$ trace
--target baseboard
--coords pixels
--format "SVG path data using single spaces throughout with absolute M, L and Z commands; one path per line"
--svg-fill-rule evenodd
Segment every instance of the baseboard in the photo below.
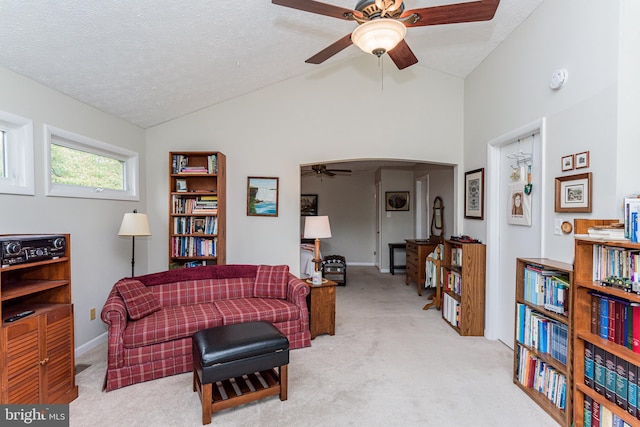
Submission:
M 80 346 L 75 348 L 75 359 L 82 355 L 88 352 L 99 345 L 107 341 L 108 337 L 108 332 L 104 332 L 104 333 L 100 335 L 86 343 Z

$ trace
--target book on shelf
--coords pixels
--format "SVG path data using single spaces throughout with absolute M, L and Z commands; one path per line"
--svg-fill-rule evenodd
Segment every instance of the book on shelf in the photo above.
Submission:
M 624 237 L 628 238 L 633 242 L 638 242 L 638 221 L 640 214 L 640 196 L 633 197 L 626 197 L 624 200 Z
M 604 339 L 608 340 L 634 351 L 640 354 L 640 304 L 633 303 L 622 298 L 615 297 L 595 291 L 589 291 L 591 298 L 591 332 L 599 336 Z M 638 344 L 634 350 L 634 342 Z
M 615 404 L 625 410 L 627 410 L 628 379 L 627 368 L 628 370 L 628 362 L 624 359 L 620 357 L 616 357 L 615 376 Z
M 594 344 L 587 342 L 585 342 L 584 355 L 584 384 L 591 388 L 594 388 L 594 374 L 595 370 L 594 359 Z
M 522 346 L 518 346 L 518 365 L 516 374 L 519 382 L 525 387 L 534 389 L 544 396 L 559 409 L 565 409 L 566 405 L 566 397 L 567 389 L 566 376 L 538 357 L 530 350 Z
M 594 390 L 603 396 L 605 395 L 605 379 L 606 375 L 605 360 L 605 351 L 601 348 L 596 346 L 594 349 Z
M 535 349 L 540 353 L 549 355 L 563 364 L 567 363 L 568 342 L 569 338 L 568 329 L 566 324 L 559 322 L 520 303 L 517 303 L 516 313 L 517 337 L 518 342 L 531 348 Z
M 638 367 L 630 363 L 629 362 L 627 369 L 627 383 L 628 387 L 627 392 L 627 412 L 634 417 L 638 417 L 638 385 L 637 381 L 638 373 Z
M 526 265 L 524 269 L 524 299 L 533 304 L 541 306 L 550 311 L 567 316 L 568 314 L 569 288 L 570 284 L 567 276 L 561 272 L 542 268 L 536 265 Z
M 174 154 L 172 157 L 172 174 L 218 174 L 218 166 L 217 155 L 208 155 L 206 161 L 206 165 L 189 166 L 189 156 L 181 154 Z

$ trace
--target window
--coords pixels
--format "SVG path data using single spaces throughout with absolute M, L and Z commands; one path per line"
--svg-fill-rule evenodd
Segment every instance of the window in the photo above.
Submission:
M 34 195 L 34 190 L 33 124 L 31 120 L 5 112 L 0 111 L 0 193 L 13 194 Z
M 47 170 L 47 196 L 54 196 L 108 199 L 129 200 L 139 200 L 138 179 L 138 154 L 128 150 L 50 126 L 45 126 Z

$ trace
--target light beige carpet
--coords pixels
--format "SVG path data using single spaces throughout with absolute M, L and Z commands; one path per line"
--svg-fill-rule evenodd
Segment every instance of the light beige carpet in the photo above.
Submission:
M 512 383 L 512 351 L 502 343 L 478 337 L 459 337 L 442 319 L 434 308 L 423 312 L 426 296 L 418 297 L 415 284 L 406 287 L 403 275 L 380 274 L 374 267 L 349 267 L 347 286 L 337 288 L 336 336 L 321 335 L 311 342 L 313 347 L 291 351 L 289 370 L 289 399 L 284 402 L 272 397 L 214 414 L 211 426 L 500 426 L 504 425 L 540 427 L 557 425 L 550 417 Z M 192 375 L 188 373 L 131 386 L 107 393 L 101 391 L 106 362 L 106 343 L 78 358 L 77 363 L 92 365 L 78 374 L 79 396 L 70 406 L 70 426 L 201 426 L 200 400 L 192 391 Z

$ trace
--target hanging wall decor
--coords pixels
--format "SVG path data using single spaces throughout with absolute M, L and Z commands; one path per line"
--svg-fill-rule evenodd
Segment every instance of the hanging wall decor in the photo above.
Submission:
M 484 196 L 484 168 L 471 171 L 465 173 L 465 218 L 483 220 Z
M 507 205 L 509 207 L 508 218 L 509 224 L 527 226 L 531 226 L 531 196 L 525 192 L 526 183 L 522 182 L 518 182 L 509 184 L 509 201 Z

